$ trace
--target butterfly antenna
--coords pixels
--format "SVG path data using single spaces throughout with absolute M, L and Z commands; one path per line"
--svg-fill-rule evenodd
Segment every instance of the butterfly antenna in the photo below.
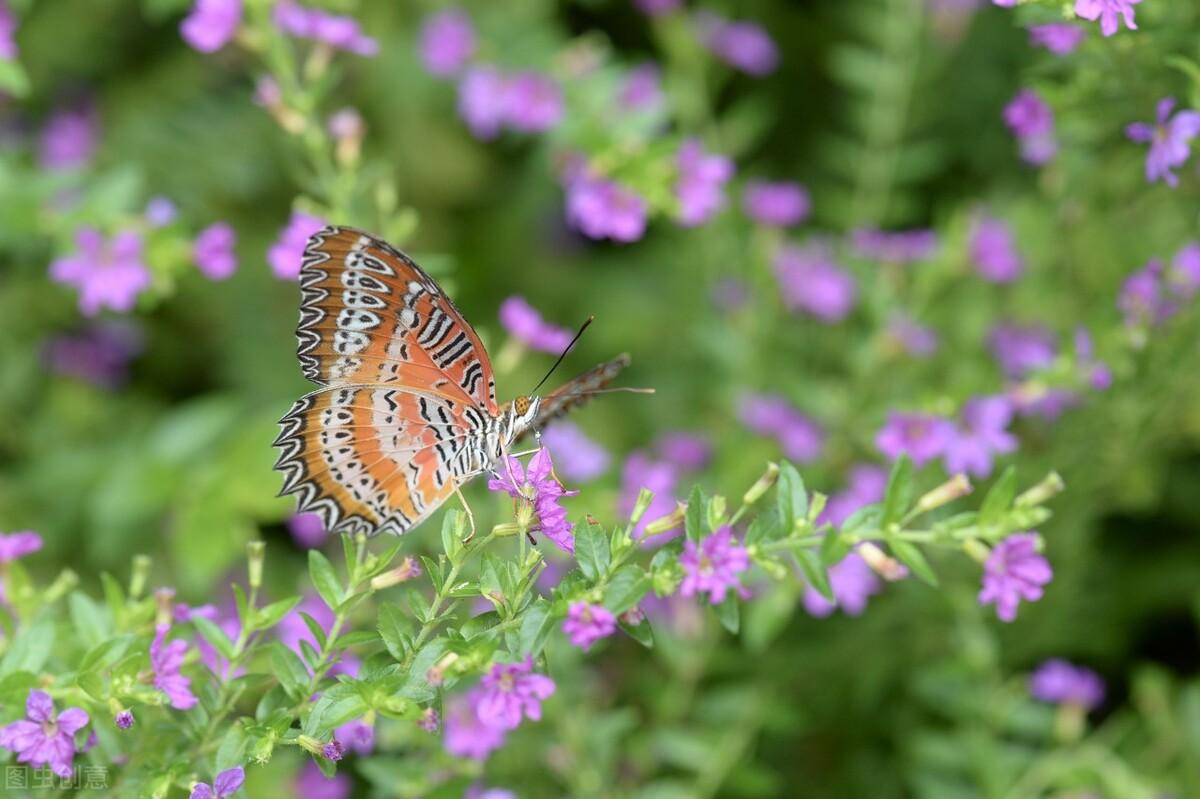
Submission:
M 547 373 L 529 393 L 533 394 L 545 383 L 568 354 L 587 328 L 594 320 L 594 315 L 589 315 L 578 331 Z

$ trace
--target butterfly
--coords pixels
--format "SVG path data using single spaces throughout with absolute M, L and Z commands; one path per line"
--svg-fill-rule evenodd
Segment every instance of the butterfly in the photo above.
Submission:
M 281 431 L 273 445 L 281 450 L 274 468 L 285 475 L 281 495 L 296 495 L 298 511 L 319 513 L 329 531 L 349 534 L 405 533 L 429 517 L 447 498 L 473 477 L 492 470 L 519 438 L 542 427 L 608 384 L 630 362 L 627 354 L 601 364 L 545 396 L 519 396 L 502 406 L 496 402 L 493 369 L 478 335 L 440 286 L 409 257 L 380 239 L 353 228 L 332 225 L 311 236 L 304 252 L 300 275 L 301 303 L 297 332 L 299 360 L 304 376 L 321 387 L 299 399 L 280 421 Z

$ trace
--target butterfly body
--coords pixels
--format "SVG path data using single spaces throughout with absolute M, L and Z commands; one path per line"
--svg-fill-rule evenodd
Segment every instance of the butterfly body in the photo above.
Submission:
M 275 444 L 281 451 L 275 467 L 286 476 L 281 494 L 296 494 L 299 510 L 319 513 L 330 531 L 349 533 L 405 532 L 423 521 L 466 481 L 495 467 L 516 440 L 583 399 L 582 394 L 608 382 L 628 362 L 627 355 L 600 366 L 544 397 L 521 397 L 500 406 L 496 401 L 492 367 L 478 336 L 440 287 L 416 263 L 388 244 L 352 228 L 329 227 L 314 235 L 306 248 L 301 274 L 301 316 L 297 331 L 299 360 L 305 376 L 322 387 L 300 398 L 283 418 Z

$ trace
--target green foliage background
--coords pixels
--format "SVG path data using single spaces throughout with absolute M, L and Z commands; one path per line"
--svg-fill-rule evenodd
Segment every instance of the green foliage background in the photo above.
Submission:
M 1200 795 L 1200 401 L 1200 323 L 1188 307 L 1137 351 L 1129 347 L 1114 300 L 1125 277 L 1152 257 L 1168 258 L 1197 233 L 1200 185 L 1190 164 L 1177 190 L 1143 181 L 1144 148 L 1124 139 L 1124 124 L 1150 118 L 1160 95 L 1196 106 L 1200 6 L 1149 0 L 1138 7 L 1139 31 L 1102 40 L 1093 26 L 1080 52 L 1062 61 L 1032 50 L 1014 21 L 1057 18 L 1056 2 L 1008 11 L 984 6 L 957 31 L 911 0 L 728 3 L 727 11 L 761 21 L 781 46 L 782 68 L 764 81 L 729 75 L 712 65 L 670 60 L 666 83 L 687 121 L 688 91 L 700 91 L 693 121 L 713 147 L 737 157 L 740 175 L 802 180 L 813 193 L 815 217 L 802 234 L 839 235 L 861 225 L 934 227 L 943 238 L 941 255 L 892 284 L 856 262 L 863 302 L 848 322 L 830 328 L 785 313 L 763 257 L 770 245 L 733 210 L 695 231 L 660 220 L 637 245 L 590 244 L 565 232 L 552 151 L 534 139 L 475 142 L 455 114 L 453 88 L 422 72 L 413 45 L 417 23 L 432 4 L 364 3 L 356 13 L 382 45 L 378 58 L 344 60 L 332 109 L 352 104 L 366 117 L 365 163 L 395 184 L 398 243 L 439 276 L 494 353 L 504 340 L 494 312 L 503 297 L 520 292 L 556 321 L 598 317 L 568 362 L 577 371 L 621 351 L 634 355 L 625 384 L 655 386 L 655 397 L 613 396 L 591 403 L 576 420 L 615 454 L 626 455 L 668 428 L 702 431 L 716 443 L 716 458 L 699 482 L 734 493 L 755 479 L 777 446 L 744 431 L 733 410 L 743 391 L 780 391 L 832 431 L 826 457 L 803 471 L 810 486 L 831 492 L 850 463 L 877 459 L 872 442 L 889 407 L 947 409 L 999 385 L 984 339 L 996 319 L 1046 323 L 1066 338 L 1077 323 L 1094 329 L 1117 382 L 1052 425 L 1022 425 L 1018 473 L 1025 484 L 1056 468 L 1069 486 L 1044 530 L 1056 577 L 1045 598 L 1006 627 L 974 603 L 978 575 L 963 558 L 937 563 L 942 591 L 911 580 L 893 585 L 859 618 L 812 619 L 796 608 L 801 586 L 773 589 L 747 605 L 738 637 L 701 615 L 694 635 L 667 634 L 651 652 L 623 639 L 584 659 L 564 646 L 553 649 L 560 690 L 541 725 L 531 725 L 488 765 L 488 781 L 525 795 L 1035 797 L 1096 789 L 1101 796 Z M 128 384 L 110 393 L 46 370 L 42 342 L 80 323 L 71 292 L 47 281 L 48 260 L 68 246 L 72 228 L 45 210 L 63 178 L 39 172 L 18 143 L 0 155 L 0 529 L 38 529 L 48 542 L 30 568 L 48 577 L 69 566 L 94 588 L 101 570 L 124 575 L 134 552 L 153 555 L 155 579 L 194 603 L 221 595 L 254 536 L 268 541 L 268 593 L 292 593 L 305 585 L 304 553 L 290 543 L 270 445 L 277 420 L 307 387 L 294 360 L 297 286 L 272 277 L 263 256 L 307 184 L 303 155 L 252 100 L 254 67 L 233 47 L 211 57 L 188 50 L 176 32 L 186 2 L 61 0 L 23 5 L 21 56 L 32 92 L 0 107 L 15 126 L 33 126 L 65 98 L 94 95 L 104 136 L 84 189 L 86 211 L 111 218 L 138 212 L 150 194 L 168 195 L 196 225 L 227 218 L 238 232 L 241 268 L 229 282 L 211 283 L 192 270 L 172 271 L 138 312 L 147 340 Z M 673 44 L 623 1 L 526 2 L 470 6 L 490 57 L 543 67 L 571 36 L 606 41 L 624 64 L 669 53 Z M 1085 744 L 1056 746 L 1048 708 L 1027 701 L 1023 675 L 1052 655 L 1086 663 L 1104 675 L 1110 692 Z M 972 280 L 965 242 L 971 213 L 982 206 L 1012 223 L 1028 275 L 1009 290 Z M 1022 85 L 1036 85 L 1056 111 L 1061 155 L 1039 172 L 1020 163 L 999 111 Z M 906 307 L 940 332 L 944 347 L 929 361 L 897 359 L 879 332 L 894 307 Z M 421 770 L 400 747 L 363 764 L 355 779 L 365 795 L 405 795 L 405 774 Z M 753 286 L 749 310 L 722 316 L 709 299 L 716 280 L 743 277 Z M 616 522 L 617 469 L 577 499 L 573 507 Z M 530 388 L 550 362 L 532 355 L 498 380 L 502 400 Z M 251 778 L 251 796 L 278 795 L 294 762 L 281 757 Z M 483 525 L 502 520 L 506 504 L 475 484 L 467 494 Z M 437 547 L 436 520 L 411 536 L 414 553 Z M 366 207 L 335 221 L 370 226 Z M 930 489 L 944 478 L 936 466 L 919 478 Z

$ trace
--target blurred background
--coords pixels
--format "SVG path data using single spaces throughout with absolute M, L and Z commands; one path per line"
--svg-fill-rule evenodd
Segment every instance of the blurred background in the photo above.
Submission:
M 268 541 L 268 583 L 277 595 L 304 588 L 306 547 L 337 547 L 311 519 L 296 519 L 272 468 L 277 419 L 308 389 L 295 359 L 299 250 L 323 222 L 362 226 L 402 247 L 441 281 L 491 351 L 501 401 L 528 391 L 552 363 L 560 331 L 597 317 L 551 383 L 626 351 L 633 361 L 619 382 L 658 393 L 599 397 L 547 434 L 578 513 L 616 524 L 645 484 L 666 513 L 694 482 L 737 498 L 772 459 L 792 458 L 810 487 L 857 505 L 879 499 L 871 483 L 894 455 L 880 435 L 897 412 L 992 428 L 986 463 L 931 457 L 918 476 L 926 490 L 966 467 L 979 487 L 1011 463 L 1024 487 L 1056 469 L 1068 485 L 1043 533 L 1055 580 L 1008 625 L 976 602 L 979 568 L 960 556 L 934 560 L 942 587 L 874 579 L 838 609 L 807 598 L 804 581 L 758 588 L 734 637 L 697 606 L 665 602 L 653 651 L 617 638 L 586 658 L 562 648 L 545 721 L 527 726 L 486 763 L 487 782 L 527 796 L 931 797 L 1200 796 L 1200 326 L 1194 304 L 1200 188 L 1194 161 L 1177 158 L 1178 185 L 1147 177 L 1147 149 L 1172 136 L 1188 151 L 1189 131 L 1162 126 L 1149 143 L 1125 131 L 1174 96 L 1176 113 L 1200 105 L 1200 6 L 1151 0 L 1136 7 L 1138 28 L 1107 37 L 1061 2 L 1028 2 L 1015 9 L 969 0 L 814 0 L 688 3 L 612 0 L 433 3 L 317 2 L 301 8 L 357 22 L 357 31 L 326 34 L 292 4 L 245 0 L 231 26 L 219 6 L 182 0 L 6 0 L 0 14 L 17 32 L 0 68 L 0 531 L 38 530 L 46 546 L 27 566 L 45 577 L 69 566 L 94 590 L 102 572 L 125 575 L 136 552 L 152 556 L 155 580 L 191 603 L 226 601 L 248 539 Z M 406 744 L 381 730 L 376 752 L 348 764 L 355 796 L 413 796 L 432 791 Z M 1107 689 L 1079 715 L 1029 694 L 1028 674 L 1052 657 L 1095 670 Z M 309 795 L 283 755 L 252 776 L 250 796 Z M 477 482 L 466 492 L 482 527 L 503 520 L 508 505 Z M 1004 397 L 1003 420 L 977 423 L 966 409 L 975 397 Z M 411 535 L 413 553 L 437 548 L 438 517 Z

